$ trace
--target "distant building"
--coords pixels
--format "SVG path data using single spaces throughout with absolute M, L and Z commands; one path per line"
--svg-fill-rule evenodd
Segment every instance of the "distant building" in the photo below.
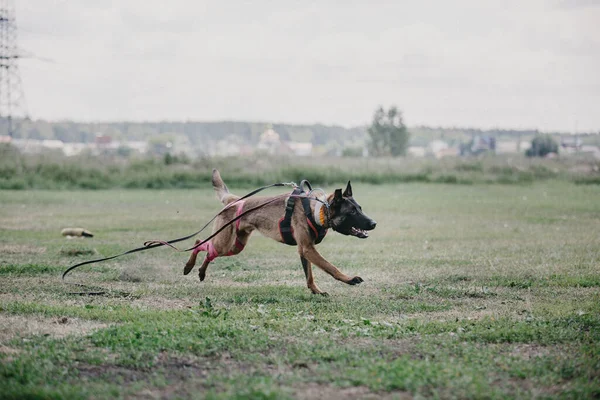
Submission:
M 149 148 L 148 142 L 144 141 L 126 141 L 120 143 L 120 146 L 123 147 L 130 149 L 135 152 L 139 153 L 140 154 L 145 154 L 148 152 L 148 148 Z
M 561 147 L 564 149 L 570 149 L 574 151 L 579 151 L 581 148 L 583 143 L 582 142 L 581 138 L 577 136 L 573 137 L 562 137 L 561 140 Z
M 92 146 L 90 146 L 92 153 L 96 155 L 100 154 L 104 154 L 115 153 L 119 147 L 118 143 L 113 141 L 111 136 L 105 135 L 99 133 L 96 134 L 94 142 Z
M 473 136 L 470 142 L 461 146 L 460 151 L 460 155 L 464 156 L 473 155 L 478 155 L 487 152 L 491 152 L 495 153 L 496 149 L 496 138 L 492 136 L 482 135 L 478 134 Z
M 427 149 L 425 147 L 421 146 L 409 146 L 407 151 L 408 155 L 415 157 L 424 157 L 426 154 Z
M 433 140 L 429 143 L 428 148 L 429 152 L 435 156 L 442 151 L 443 151 L 449 148 L 449 144 L 446 142 L 442 140 Z
M 279 134 L 272 128 L 269 128 L 263 132 L 259 138 L 259 142 L 257 146 L 257 150 L 265 152 L 269 154 L 276 154 L 280 152 L 282 145 Z
M 80 154 L 87 148 L 89 148 L 89 145 L 85 143 L 65 143 L 63 150 L 64 154 L 69 157 L 71 156 L 75 156 Z
M 62 151 L 65 145 L 64 141 L 58 140 L 54 140 L 46 139 L 42 141 L 42 146 L 44 149 L 53 150 L 58 150 Z
M 111 145 L 112 141 L 112 137 L 107 135 L 100 134 L 96 134 L 96 136 L 94 142 L 95 143 L 97 147 L 101 148 L 102 147 L 108 147 Z
M 223 139 L 216 142 L 213 149 L 212 154 L 214 155 L 226 157 L 233 156 L 237 156 L 241 154 L 242 150 L 243 143 L 240 137 L 233 135 L 229 135 Z
M 439 150 L 438 152 L 433 155 L 438 159 L 445 157 L 455 157 L 459 155 L 460 153 L 459 149 L 455 147 L 447 147 L 447 148 Z
M 21 152 L 27 154 L 34 154 L 42 152 L 43 149 L 41 140 L 33 139 L 13 139 L 11 143 Z
M 269 128 L 260 135 L 259 142 L 256 148 L 259 151 L 265 152 L 272 155 L 279 154 L 279 155 L 286 154 L 292 154 L 298 156 L 310 156 L 313 152 L 313 146 L 311 142 L 282 141 L 279 134 L 271 128 Z
M 518 141 L 500 141 L 496 143 L 496 152 L 499 154 L 512 153 L 516 153 L 520 152 L 519 143 Z
M 297 142 L 287 141 L 289 142 L 285 142 L 285 143 L 294 154 L 298 156 L 310 156 L 312 155 L 313 147 L 312 143 L 308 142 Z
M 580 152 L 585 154 L 589 154 L 591 155 L 596 159 L 600 159 L 600 149 L 598 146 L 588 145 L 582 145 L 580 148 Z

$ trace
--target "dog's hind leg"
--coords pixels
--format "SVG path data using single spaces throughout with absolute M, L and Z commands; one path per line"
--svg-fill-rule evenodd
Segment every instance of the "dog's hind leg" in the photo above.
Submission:
M 221 249 L 221 251 L 217 250 L 217 246 L 222 246 L 222 243 L 216 242 L 213 246 L 212 244 L 208 246 L 208 253 L 202 265 L 199 270 L 199 278 L 201 282 L 205 279 L 206 271 L 210 262 L 217 257 L 222 256 L 232 256 L 238 254 L 242 251 L 248 239 L 247 233 L 245 236 L 236 238 L 234 245 L 230 246 L 230 250 L 226 251 Z
M 313 263 L 323 270 L 329 274 L 334 278 L 350 285 L 354 285 L 359 284 L 364 280 L 357 276 L 351 277 L 343 273 L 336 267 L 321 256 L 313 246 L 304 246 L 298 250 L 302 257 Z
M 315 283 L 313 278 L 311 262 L 305 258 L 301 256 L 301 260 L 307 282 L 307 287 L 311 290 L 313 294 L 319 294 L 327 297 L 329 293 L 321 291 Z
M 204 261 L 202 265 L 199 270 L 199 277 L 200 281 L 203 281 L 205 279 L 206 271 L 210 262 L 210 261 L 207 256 Z
M 195 265 L 197 257 L 198 251 L 194 251 L 196 250 L 195 248 L 191 255 L 184 268 L 184 275 L 185 275 L 189 274 Z M 202 241 L 198 238 L 195 242 L 196 245 Z
M 206 271 L 210 262 L 216 258 L 222 256 L 231 256 L 239 254 L 244 248 L 249 238 L 250 234 L 245 232 L 238 232 L 238 234 L 233 241 L 227 236 L 219 236 L 195 248 L 192 252 L 189 259 L 184 268 L 184 275 L 189 274 L 195 265 L 197 258 L 197 254 L 201 251 L 206 251 L 207 253 L 206 257 L 199 271 L 199 277 L 202 282 L 205 279 Z M 199 239 L 195 242 L 197 246 L 202 241 Z
M 206 259 L 202 267 L 204 268 L 200 272 L 202 276 L 204 276 L 208 263 L 216 258 L 219 254 L 214 245 L 212 241 L 208 241 L 197 247 L 193 250 L 188 261 L 185 266 L 184 271 L 184 275 L 189 274 L 195 265 L 198 253 L 202 251 L 206 251 L 207 253 Z M 198 238 L 195 243 L 197 245 L 202 241 Z

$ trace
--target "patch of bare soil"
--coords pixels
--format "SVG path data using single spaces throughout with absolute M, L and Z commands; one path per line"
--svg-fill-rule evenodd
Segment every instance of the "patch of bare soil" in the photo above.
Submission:
M 37 316 L 31 316 L 9 315 L 0 313 L 0 343 L 10 340 L 17 337 L 23 337 L 33 335 L 46 335 L 59 338 L 71 335 L 85 335 L 96 329 L 108 327 L 107 324 L 73 318 L 62 317 L 58 318 L 48 318 Z
M 383 393 L 373 392 L 368 388 L 364 386 L 360 386 L 344 388 L 334 387 L 336 386 L 314 383 L 307 383 L 301 387 L 296 388 L 294 396 L 295 398 L 304 400 L 319 399 L 341 400 L 352 399 L 411 399 L 414 397 L 409 393 L 403 392 Z
M 7 244 L 0 244 L 0 253 L 7 254 L 42 254 L 46 252 L 46 247 L 40 247 L 27 245 Z
M 232 358 L 226 353 L 214 358 L 190 357 L 171 354 L 163 351 L 156 359 L 154 365 L 149 368 L 130 368 L 109 363 L 101 365 L 80 364 L 76 367 L 78 371 L 77 380 L 99 379 L 108 380 L 126 385 L 151 381 L 152 375 L 159 374 L 165 378 L 167 385 L 158 387 L 147 387 L 134 393 L 129 393 L 126 397 L 137 399 L 159 399 L 186 398 L 193 394 L 197 395 L 211 389 L 219 391 L 219 386 L 215 387 L 211 380 L 211 375 L 218 373 L 233 376 L 237 374 L 252 374 L 258 371 L 275 375 L 284 375 L 291 372 L 291 368 L 272 365 L 262 365 L 258 366 L 244 363 Z M 326 384 L 309 382 L 305 384 L 292 387 L 295 398 L 303 399 L 413 399 L 409 393 L 401 392 L 383 393 L 373 392 L 365 386 L 342 388 Z M 293 368 L 304 368 L 296 366 Z
M 185 299 L 175 299 L 162 297 L 152 296 L 147 296 L 132 300 L 130 304 L 134 307 L 138 307 L 144 309 L 172 310 L 179 309 L 186 309 L 198 305 L 198 301 L 192 301 Z
M 11 362 L 14 357 L 20 353 L 21 352 L 17 349 L 10 347 L 2 345 L 0 345 L 0 352 L 4 357 L 3 361 L 6 362 Z
M 518 344 L 514 345 L 510 353 L 511 355 L 520 357 L 526 360 L 529 360 L 534 358 L 547 356 L 551 353 L 551 349 L 545 346 L 540 345 L 536 344 Z
M 148 382 L 154 374 L 161 374 L 168 383 L 166 386 L 145 388 L 135 393 L 129 394 L 127 398 L 140 399 L 154 399 L 187 398 L 192 391 L 196 393 L 206 390 L 210 387 L 210 374 L 217 370 L 223 370 L 232 371 L 238 369 L 227 363 L 223 364 L 222 359 L 198 358 L 171 355 L 164 351 L 156 358 L 154 367 L 148 368 L 129 368 L 112 364 L 95 365 L 81 364 L 76 367 L 79 373 L 77 379 L 82 380 L 99 378 L 128 385 L 138 382 Z
M 162 398 L 171 396 L 167 394 L 176 395 L 176 387 L 182 383 L 191 379 L 202 380 L 209 378 L 210 371 L 216 369 L 213 361 L 206 359 L 194 359 L 182 357 L 165 356 L 163 352 L 158 358 L 155 365 L 150 368 L 140 368 L 121 366 L 109 363 L 99 365 L 95 365 L 81 363 L 75 367 L 78 372 L 77 379 L 101 379 L 124 384 L 130 384 L 141 381 L 148 381 L 151 376 L 158 372 L 163 372 L 167 381 L 173 383 L 169 386 L 154 390 L 145 389 L 140 393 L 140 397 Z

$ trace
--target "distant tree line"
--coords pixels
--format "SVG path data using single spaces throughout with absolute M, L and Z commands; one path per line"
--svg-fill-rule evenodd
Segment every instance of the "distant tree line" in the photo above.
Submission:
M 201 145 L 204 140 L 218 140 L 234 134 L 250 144 L 258 142 L 260 135 L 271 126 L 280 135 L 281 140 L 291 140 L 311 142 L 315 145 L 320 145 L 333 142 L 341 145 L 349 141 L 365 138 L 365 127 L 346 128 L 341 126 L 329 126 L 320 124 L 306 125 L 298 125 L 275 123 L 229 121 L 211 122 L 198 122 L 194 121 L 176 122 L 169 121 L 157 122 L 123 122 L 89 123 L 66 121 L 51 122 L 43 120 L 17 120 L 16 124 L 17 128 L 14 138 L 42 139 L 57 139 L 66 142 L 93 142 L 98 134 L 108 135 L 117 140 L 147 140 L 151 137 L 167 134 L 179 134 L 187 136 L 192 144 Z M 6 132 L 6 121 L 0 117 L 0 132 Z
M 477 135 L 494 137 L 498 139 L 504 137 L 530 141 L 534 137 L 542 135 L 538 130 L 515 130 L 505 129 L 447 128 L 422 126 L 406 127 L 400 110 L 395 107 L 385 110 L 380 106 L 374 113 L 371 125 L 359 126 L 350 128 L 320 124 L 306 125 L 297 125 L 278 123 L 231 121 L 203 122 L 194 121 L 130 122 L 112 122 L 92 123 L 68 121 L 24 120 L 17 119 L 12 122 L 16 129 L 15 138 L 44 139 L 57 139 L 66 142 L 78 142 L 89 143 L 94 141 L 97 134 L 109 135 L 116 140 L 149 140 L 154 137 L 170 134 L 179 134 L 188 137 L 192 145 L 201 146 L 207 140 L 219 140 L 234 134 L 250 144 L 257 143 L 261 134 L 271 126 L 279 134 L 282 140 L 289 140 L 309 142 L 316 146 L 329 144 L 344 148 L 349 144 L 366 143 L 372 155 L 403 155 L 408 146 L 425 146 L 434 139 L 446 140 L 451 145 L 467 142 Z M 6 119 L 0 117 L 0 136 L 8 132 Z M 587 137 L 592 141 L 597 141 L 598 132 L 591 133 L 578 133 L 579 137 Z M 566 133 L 548 132 L 548 134 L 556 138 Z M 354 147 L 352 151 L 357 154 L 362 154 L 362 149 Z

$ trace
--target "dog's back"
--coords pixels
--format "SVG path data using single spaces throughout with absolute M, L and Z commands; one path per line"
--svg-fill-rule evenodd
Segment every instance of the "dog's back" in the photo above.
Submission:
M 212 177 L 212 183 L 218 199 L 225 205 L 227 205 L 239 199 L 239 196 L 234 195 L 230 193 L 226 185 L 223 181 L 218 170 L 213 168 Z

